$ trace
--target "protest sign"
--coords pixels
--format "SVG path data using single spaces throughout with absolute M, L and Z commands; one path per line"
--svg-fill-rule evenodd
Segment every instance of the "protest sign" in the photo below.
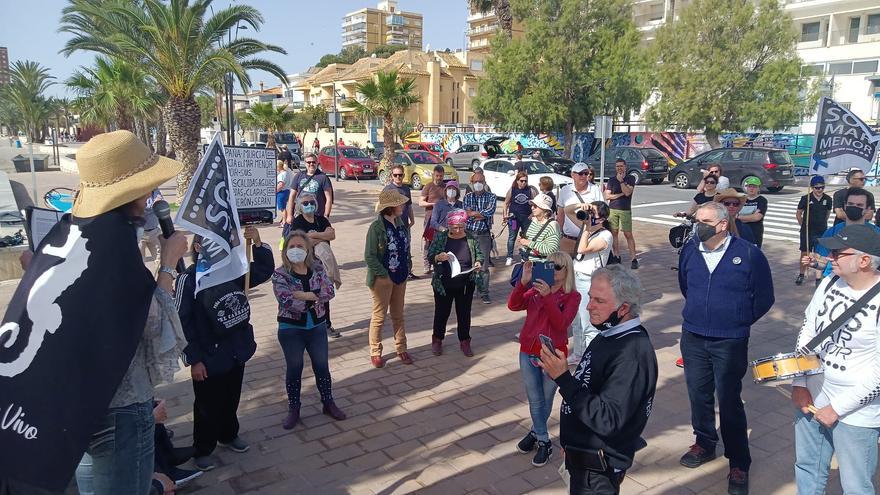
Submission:
M 248 147 L 224 146 L 224 152 L 229 173 L 230 180 L 238 210 L 265 209 L 275 211 L 276 162 L 276 152 L 272 149 Z
M 858 168 L 866 172 L 871 168 L 876 155 L 880 135 L 876 135 L 861 119 L 848 109 L 824 96 L 819 103 L 818 118 L 811 160 L 811 174 L 827 175 Z

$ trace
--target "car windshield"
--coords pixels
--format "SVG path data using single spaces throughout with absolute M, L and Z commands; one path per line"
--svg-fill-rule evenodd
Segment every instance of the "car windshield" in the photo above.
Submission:
M 644 148 L 640 150 L 642 154 L 645 158 L 665 158 L 665 156 L 657 150 L 652 148 Z
M 348 158 L 367 158 L 367 155 L 361 150 L 357 148 L 341 148 L 340 151 L 342 155 Z
M 431 153 L 422 151 L 423 152 L 413 152 L 409 154 L 410 157 L 413 163 L 418 164 L 439 164 L 443 162 L 440 159 Z
M 428 144 L 426 147 L 431 151 L 437 152 L 441 152 L 443 151 L 442 147 L 438 144 L 434 143 L 432 144 Z
M 778 164 L 787 165 L 792 163 L 790 155 L 787 151 L 781 150 L 779 151 L 770 151 L 769 156 L 771 163 Z
M 531 175 L 534 174 L 538 174 L 555 173 L 552 169 L 542 162 L 536 161 L 523 161 L 521 162 L 517 162 L 517 165 L 524 164 L 528 167 L 526 172 Z

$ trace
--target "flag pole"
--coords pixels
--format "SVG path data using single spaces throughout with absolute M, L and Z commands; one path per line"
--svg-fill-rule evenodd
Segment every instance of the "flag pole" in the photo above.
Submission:
M 250 286 L 250 275 L 251 277 L 250 267 L 252 259 L 252 240 L 248 238 L 246 241 L 246 252 L 247 266 L 247 270 L 245 274 L 244 289 L 244 293 L 247 298 Z

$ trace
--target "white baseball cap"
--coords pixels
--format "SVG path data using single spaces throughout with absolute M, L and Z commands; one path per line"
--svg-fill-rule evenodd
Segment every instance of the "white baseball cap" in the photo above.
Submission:
M 543 193 L 538 193 L 530 202 L 543 209 L 548 211 L 552 210 L 552 200 L 547 194 Z
M 577 162 L 572 166 L 571 171 L 573 173 L 578 173 L 584 171 L 589 170 L 589 165 L 583 162 Z

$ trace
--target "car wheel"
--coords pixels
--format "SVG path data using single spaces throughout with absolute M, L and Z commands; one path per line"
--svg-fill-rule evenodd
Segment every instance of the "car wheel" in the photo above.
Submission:
M 651 182 L 656 185 L 662 184 L 664 180 L 664 178 L 654 178 L 650 180 L 652 181 Z
M 418 174 L 414 174 L 411 178 L 411 189 L 416 190 L 421 190 L 423 186 L 420 178 Z
M 473 160 L 471 163 L 471 169 L 472 171 L 476 168 L 480 166 L 480 161 L 478 160 Z
M 676 188 L 685 189 L 689 188 L 690 184 L 687 173 L 684 172 L 676 174 L 673 180 L 673 183 Z
M 344 166 L 340 166 L 339 171 L 339 179 L 342 180 L 346 180 L 348 177 L 347 172 Z
M 767 188 L 769 192 L 773 193 L 777 193 L 781 191 L 782 190 L 784 186 L 777 186 L 775 187 L 769 187 Z
M 631 170 L 628 175 L 632 176 L 634 179 L 636 185 L 640 184 L 640 183 L 642 179 L 642 175 L 638 172 L 634 170 Z
M 378 176 L 380 183 L 387 183 L 389 176 L 388 171 L 384 169 L 383 169 L 379 171 Z

